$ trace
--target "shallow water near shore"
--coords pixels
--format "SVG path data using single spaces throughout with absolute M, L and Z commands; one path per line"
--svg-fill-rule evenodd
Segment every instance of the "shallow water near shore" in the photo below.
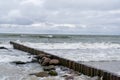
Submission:
M 21 51 L 20 51 L 12 49 L 12 45 L 10 49 L 10 45 L 8 44 L 9 47 L 5 46 L 9 49 L 7 50 L 1 49 L 0 52 L 0 80 L 22 80 L 22 78 L 28 76 L 28 74 L 32 73 L 33 72 L 37 72 L 42 70 L 39 64 L 35 63 L 31 63 L 23 65 L 17 65 L 13 63 L 10 62 L 17 61 L 22 61 L 24 62 L 31 61 L 32 57 L 32 56 L 26 54 L 29 54 Z M 6 43 L 5 45 L 7 45 Z
M 28 75 L 34 73 L 42 72 L 43 71 L 42 67 L 43 68 L 40 64 L 36 63 L 30 63 L 19 65 L 18 65 L 14 63 L 11 62 L 18 61 L 27 62 L 31 61 L 33 56 L 28 54 L 28 53 L 22 51 L 16 50 L 13 49 L 12 44 L 11 46 L 8 42 L 8 44 L 0 44 L 3 46 L 7 48 L 7 50 L 5 49 L 0 49 L 0 80 L 65 80 L 65 78 L 60 76 L 63 76 L 69 73 L 69 69 L 68 71 L 62 71 L 59 66 L 57 67 L 56 68 L 57 73 L 58 71 L 58 76 L 53 77 L 53 76 L 45 77 L 41 78 L 43 77 L 37 77 L 34 75 Z M 74 76 L 74 80 L 90 80 L 91 78 L 87 76 L 81 75 L 77 76 Z
M 102 68 L 105 68 L 104 65 L 107 66 L 113 65 L 112 62 L 112 61 L 116 61 L 114 63 L 115 67 L 110 67 L 113 69 L 107 69 L 112 71 L 112 70 L 117 74 L 119 74 L 120 72 L 118 69 L 119 69 L 119 64 L 118 64 L 120 60 L 120 36 L 93 36 L 75 35 L 34 35 L 16 34 L 1 34 L 0 37 L 0 44 L 1 48 L 3 46 L 7 48 L 8 48 L 8 50 L 4 49 L 0 49 L 0 80 L 41 80 L 64 80 L 64 78 L 62 78 L 59 76 L 55 77 L 41 78 L 37 78 L 34 76 L 29 76 L 29 74 L 34 72 L 38 72 L 42 71 L 42 67 L 39 64 L 35 63 L 31 63 L 23 65 L 18 65 L 20 66 L 11 63 L 9 62 L 16 61 L 22 61 L 26 62 L 27 61 L 31 61 L 32 58 L 33 57 L 24 52 L 16 50 L 13 49 L 12 45 L 9 44 L 9 41 L 15 41 L 19 43 L 21 43 L 30 47 L 34 47 L 34 48 L 42 50 L 55 55 L 79 62 L 84 62 L 82 63 L 98 67 L 99 68 L 101 64 L 102 60 L 104 63 Z M 78 76 L 79 78 L 79 80 L 91 80 L 84 76 Z M 109 64 L 107 64 L 104 62 L 109 62 Z M 77 78 L 76 80 L 78 80 Z
M 11 49 L 13 54 L 12 55 L 11 53 L 11 52 L 3 50 L 1 51 L 0 52 L 4 52 L 5 53 L 6 51 L 6 54 L 2 54 L 2 55 L 6 55 L 6 58 L 5 60 L 4 58 L 3 58 L 4 60 L 0 59 L 1 60 L 2 60 L 0 63 L 0 80 L 65 80 L 65 79 L 64 77 L 60 77 L 65 75 L 69 72 L 63 71 L 61 70 L 59 66 L 57 67 L 56 68 L 57 73 L 58 71 L 58 76 L 52 77 L 54 76 L 44 77 L 37 77 L 33 75 L 28 75 L 34 73 L 42 72 L 43 70 L 41 65 L 37 63 L 30 63 L 22 65 L 17 65 L 13 63 L 10 62 L 15 61 L 21 61 L 25 62 L 27 61 L 31 61 L 31 59 L 27 57 L 31 57 L 27 55 L 27 53 L 21 51 L 15 50 L 13 50 Z M 80 76 L 76 76 L 75 75 L 74 80 L 89 80 L 92 78 L 82 75 L 78 75 Z M 13 55 L 14 53 L 16 54 L 14 55 Z M 6 61 L 6 60 L 7 59 L 9 60 Z M 16 59 L 15 57 L 16 55 Z M 19 55 L 19 59 L 18 57 Z M 24 59 L 23 57 L 24 55 Z M 8 55 L 10 56 L 7 56 Z

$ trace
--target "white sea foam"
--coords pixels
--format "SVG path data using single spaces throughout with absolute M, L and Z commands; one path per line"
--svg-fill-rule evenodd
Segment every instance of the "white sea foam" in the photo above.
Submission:
M 27 43 L 23 43 L 32 47 L 33 47 L 41 49 L 103 49 L 114 48 L 118 48 L 116 49 L 120 48 L 120 44 L 110 43 L 103 43 L 105 42 L 101 43 L 81 43 L 83 42 L 75 43 L 33 43 L 25 42 Z
M 37 72 L 42 71 L 42 67 L 38 64 L 36 63 L 30 64 L 20 65 L 16 65 L 18 66 L 8 63 L 0 63 L 0 70 L 1 68 L 0 75 L 0 80 L 27 80 L 24 78 L 29 78 L 30 76 L 29 75 L 30 73 L 34 73 Z M 30 80 L 32 80 L 31 78 Z
M 109 50 L 89 50 L 83 49 L 85 50 L 44 50 L 44 51 L 49 53 L 55 55 L 65 58 L 76 61 L 120 61 L 120 50 L 113 50 L 115 51 Z
M 41 80 L 65 80 L 64 78 L 59 76 L 53 77 L 44 77 L 44 78 L 32 76 L 28 75 L 31 73 L 34 73 L 42 71 L 42 67 L 38 64 L 34 63 L 22 65 L 18 65 L 18 66 L 10 64 L 9 62 L 16 61 L 22 61 L 24 62 L 29 61 L 32 59 L 27 57 L 31 57 L 27 55 L 27 53 L 21 51 L 10 49 L 12 48 L 11 45 L 7 46 L 7 44 L 3 44 L 0 46 L 3 46 L 11 50 L 12 51 L 1 49 L 0 52 L 0 70 L 1 68 L 0 75 L 0 80 L 34 80 L 32 79 Z M 90 78 L 86 76 L 82 77 L 84 76 L 78 76 L 74 77 L 74 80 L 90 80 Z M 63 73 L 65 74 L 66 73 L 57 68 L 56 70 L 58 71 L 58 74 Z
M 0 55 L 0 62 L 9 62 L 16 61 L 20 61 L 24 62 L 31 61 L 31 59 L 30 59 L 26 56 L 17 56 L 5 55 Z
M 13 48 L 13 46 L 7 43 L 2 43 L 1 42 L 0 47 L 10 48 Z
M 36 49 L 40 49 L 45 51 L 51 54 L 61 56 L 59 57 L 63 57 L 71 60 L 80 61 L 115 61 L 113 60 L 118 61 L 120 60 L 120 44 L 110 43 L 81 43 L 83 42 L 79 43 L 30 43 L 26 42 L 28 43 L 22 43 L 25 45 L 36 48 Z
M 24 80 L 21 78 L 28 76 L 28 74 L 40 71 L 42 70 L 40 65 L 36 63 L 31 64 L 19 65 L 15 66 L 17 65 L 15 65 L 8 62 L 18 61 L 27 62 L 32 60 L 32 56 L 28 55 L 27 54 L 27 53 L 21 51 L 15 50 L 12 49 L 12 45 L 5 43 L 5 44 L 3 43 L 1 44 L 0 45 L 0 46 L 4 46 L 4 47 L 8 48 L 8 50 L 4 49 L 0 49 L 0 71 L 1 69 L 0 74 L 0 80 Z
M 4 44 L 5 43 L 0 44 L 0 47 L 4 47 L 8 49 L 0 49 L 0 62 L 6 62 L 19 61 L 28 62 L 26 61 L 31 61 L 32 57 L 28 55 L 27 54 L 27 53 L 21 51 L 15 50 L 14 51 L 12 46 L 13 45 L 11 45 L 7 43 Z M 28 58 L 29 57 L 31 58 Z

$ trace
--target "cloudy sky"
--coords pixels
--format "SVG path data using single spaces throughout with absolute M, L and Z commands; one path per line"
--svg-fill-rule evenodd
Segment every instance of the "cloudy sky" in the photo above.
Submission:
M 62 33 L 67 34 L 65 33 L 72 34 L 105 34 L 116 35 L 120 35 L 120 0 L 0 0 L 0 33 L 38 33 L 46 33 L 55 34 L 53 33 L 60 34 Z

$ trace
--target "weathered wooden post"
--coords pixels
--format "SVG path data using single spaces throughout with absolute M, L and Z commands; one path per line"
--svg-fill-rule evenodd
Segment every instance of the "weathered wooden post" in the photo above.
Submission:
M 12 44 L 14 48 L 20 50 L 31 53 L 32 54 L 36 55 L 43 54 L 50 55 L 55 58 L 58 58 L 61 63 L 61 65 L 65 66 L 72 69 L 76 71 L 78 71 L 84 74 L 92 77 L 95 76 L 103 77 L 103 80 L 120 80 L 120 75 L 116 75 L 103 70 L 98 69 L 84 64 L 80 63 L 70 60 L 60 57 L 59 57 L 55 55 L 50 54 L 36 49 L 23 45 L 15 42 L 10 42 L 10 44 Z

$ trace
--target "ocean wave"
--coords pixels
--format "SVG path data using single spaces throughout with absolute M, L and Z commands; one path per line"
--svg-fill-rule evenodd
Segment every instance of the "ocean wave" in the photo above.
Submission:
M 17 56 L 5 55 L 0 55 L 0 62 L 7 62 L 20 61 L 25 62 L 30 61 L 32 60 L 27 57 L 29 56 Z
M 13 48 L 13 46 L 9 44 L 7 43 L 9 42 L 1 42 L 0 47 L 10 48 L 8 49 Z
M 108 49 L 113 48 L 120 49 L 120 44 L 114 43 L 103 43 L 105 42 L 99 43 L 81 43 L 83 42 L 75 43 L 32 43 L 26 42 L 22 44 L 26 44 L 32 47 L 38 48 L 41 49 Z
M 86 62 L 90 61 L 94 62 L 92 61 L 103 61 L 101 62 L 108 61 L 120 61 L 120 50 L 114 50 L 110 49 L 112 50 L 109 50 L 105 49 L 107 50 L 97 49 L 96 50 L 90 49 L 76 50 L 72 50 L 68 49 L 70 50 L 42 50 L 50 54 L 56 55 L 70 60 L 79 61 L 88 61 Z
M 27 55 L 27 53 L 16 50 L 13 49 L 13 46 L 7 43 L 2 43 L 1 45 L 0 43 L 0 47 L 5 47 L 5 49 L 0 49 L 0 62 L 8 62 L 6 63 L 10 62 L 15 61 L 20 61 L 24 62 L 31 61 L 32 56 Z M 30 57 L 30 58 L 29 59 L 29 57 Z
M 45 38 L 70 38 L 70 36 L 66 35 L 25 35 L 23 34 L 19 36 L 24 37 L 31 37 L 32 39 L 32 37 Z
M 18 37 L 23 38 L 21 37 L 28 38 L 70 38 L 70 36 L 68 35 L 59 35 L 45 34 L 0 34 L 1 37 Z
M 28 42 L 24 43 L 21 44 L 34 48 L 45 51 L 45 52 L 55 55 L 65 58 L 76 61 L 120 61 L 120 44 L 110 43 L 81 43 L 83 42 L 77 43 L 31 43 Z

